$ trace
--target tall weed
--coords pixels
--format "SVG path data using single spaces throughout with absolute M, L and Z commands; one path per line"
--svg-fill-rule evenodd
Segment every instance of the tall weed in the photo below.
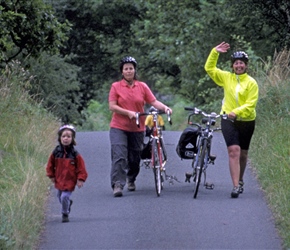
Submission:
M 257 108 L 257 124 L 252 143 L 250 153 L 252 164 L 257 174 L 259 180 L 271 207 L 276 220 L 276 224 L 281 236 L 284 241 L 285 250 L 290 248 L 290 171 L 289 163 L 290 159 L 290 139 L 289 135 L 290 119 L 290 69 L 289 65 L 290 59 L 290 51 L 285 50 L 275 55 L 271 65 L 267 65 L 268 70 L 261 73 L 259 78 L 260 98 Z
M 49 182 L 45 175 L 44 167 L 48 157 L 55 143 L 56 128 L 58 127 L 58 122 L 51 114 L 47 112 L 29 96 L 28 91 L 31 77 L 28 72 L 23 69 L 19 63 L 15 62 L 8 66 L 0 78 L 0 96 L 1 100 L 0 113 L 0 249 L 34 249 L 39 239 L 39 235 L 43 225 L 44 217 L 44 204 L 47 198 L 47 193 Z

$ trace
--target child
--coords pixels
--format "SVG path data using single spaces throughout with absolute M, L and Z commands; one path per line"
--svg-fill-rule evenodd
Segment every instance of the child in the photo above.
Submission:
M 74 190 L 76 185 L 80 188 L 82 187 L 88 175 L 86 169 L 84 161 L 81 155 L 75 150 L 74 145 L 76 145 L 75 137 L 76 135 L 76 131 L 74 127 L 70 125 L 65 125 L 59 128 L 58 135 L 58 140 L 59 144 L 50 155 L 46 168 L 46 174 L 51 180 L 54 184 L 57 191 L 57 196 L 62 206 L 62 222 L 69 222 L 68 216 L 70 212 L 73 201 L 69 199 L 71 195 Z

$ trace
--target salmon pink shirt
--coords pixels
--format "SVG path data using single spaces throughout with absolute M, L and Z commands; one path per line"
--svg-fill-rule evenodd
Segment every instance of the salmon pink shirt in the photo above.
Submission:
M 115 82 L 112 85 L 109 94 L 109 102 L 116 101 L 119 106 L 125 109 L 136 112 L 140 112 L 140 113 L 144 112 L 144 106 L 146 103 L 149 104 L 156 100 L 155 96 L 149 88 L 146 83 L 135 80 L 132 87 L 128 85 L 126 81 L 123 78 L 121 81 Z M 141 132 L 145 130 L 145 116 L 140 116 L 140 129 L 136 124 L 136 119 L 131 119 L 127 116 L 123 115 L 113 112 L 112 121 L 111 119 L 110 127 L 120 129 L 125 131 L 134 132 Z

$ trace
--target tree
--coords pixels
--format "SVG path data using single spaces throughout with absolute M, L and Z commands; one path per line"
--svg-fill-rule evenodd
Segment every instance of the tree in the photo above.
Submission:
M 0 23 L 1 27 L 0 32 L 0 46 L 1 52 L 0 57 L 0 61 L 6 63 L 21 55 L 22 57 L 38 55 L 41 51 L 49 51 L 53 53 L 57 53 L 58 49 L 66 39 L 66 33 L 69 29 L 68 22 L 60 23 L 49 6 L 45 5 L 42 0 L 32 0 L 24 1 L 10 0 L 0 1 Z
M 69 123 L 80 124 L 82 120 L 81 114 L 77 111 L 80 104 L 80 94 L 77 94 L 80 88 L 80 84 L 77 79 L 77 75 L 79 68 L 75 65 L 68 63 L 69 57 L 62 58 L 56 55 L 52 56 L 46 53 L 42 53 L 38 58 L 31 58 L 26 61 L 26 68 L 29 68 L 30 74 L 32 75 L 30 91 L 34 98 L 41 102 L 43 107 L 49 110 L 64 123 Z
M 157 0 L 151 0 L 139 2 L 140 13 L 144 13 L 141 20 L 136 22 L 133 26 L 136 37 L 136 42 L 135 47 L 140 49 L 144 59 L 143 63 L 148 76 L 156 84 L 153 86 L 163 93 L 176 93 L 197 104 L 205 103 L 205 96 L 200 93 L 210 88 L 216 88 L 210 81 L 203 81 L 203 84 L 199 84 L 200 79 L 204 78 L 205 74 L 203 67 L 207 56 L 212 46 L 221 41 L 230 39 L 230 33 L 232 29 L 228 23 L 227 12 L 224 8 L 224 0 L 208 1 L 194 1 L 190 0 L 184 1 L 171 0 L 167 1 Z M 220 33 L 220 27 L 224 27 L 224 32 Z M 146 50 L 146 54 L 142 53 Z
M 254 50 L 259 52 L 260 56 L 273 55 L 275 48 L 279 51 L 284 49 L 284 47 L 290 48 L 290 1 L 286 0 L 256 0 L 234 1 L 228 0 L 227 4 L 232 11 L 228 13 L 234 18 L 235 24 L 239 27 L 239 31 L 247 41 L 251 41 Z
M 57 12 L 59 19 L 63 21 L 67 19 L 72 25 L 68 40 L 65 45 L 61 50 L 62 55 L 74 54 L 71 63 L 76 65 L 82 69 L 77 76 L 81 84 L 79 92 L 81 94 L 81 103 L 79 108 L 79 112 L 86 108 L 90 100 L 103 97 L 101 90 L 105 82 L 117 77 L 117 69 L 121 54 L 126 53 L 129 46 L 128 40 L 134 37 L 130 29 L 131 23 L 138 17 L 138 13 L 133 5 L 124 1 L 93 1 L 79 0 L 77 1 L 67 0 L 61 1 L 50 1 Z

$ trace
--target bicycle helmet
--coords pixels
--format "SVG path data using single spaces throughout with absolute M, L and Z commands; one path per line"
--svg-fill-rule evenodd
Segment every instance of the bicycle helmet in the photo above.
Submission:
M 135 60 L 136 59 L 130 56 L 125 56 L 127 57 L 122 58 L 120 62 L 120 70 L 122 74 L 123 66 L 124 64 L 128 63 L 132 63 L 136 71 L 137 65 L 137 61 Z
M 74 127 L 75 126 L 69 125 L 64 125 L 60 127 L 58 133 L 60 134 L 64 129 L 68 129 L 72 131 L 75 136 L 76 130 Z
M 236 60 L 240 60 L 247 64 L 248 62 L 248 57 L 247 53 L 246 53 L 243 51 L 237 51 L 235 52 L 231 55 L 231 59 L 232 65 Z

